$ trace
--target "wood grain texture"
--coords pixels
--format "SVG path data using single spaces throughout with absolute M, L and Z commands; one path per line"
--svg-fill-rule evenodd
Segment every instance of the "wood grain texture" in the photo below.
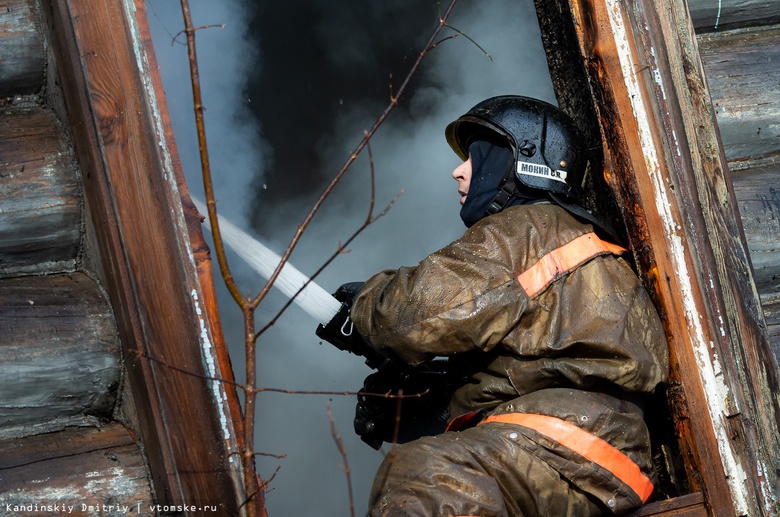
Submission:
M 763 305 L 763 306 L 767 327 L 767 332 L 776 357 L 780 357 L 780 300 L 774 300 Z
M 770 303 L 775 300 L 780 300 L 780 164 L 742 171 L 732 176 L 735 191 L 751 257 L 756 287 L 763 303 Z
M 679 1 L 658 3 L 642 0 L 624 2 L 577 0 L 559 9 L 563 17 L 572 16 L 589 82 L 589 93 L 597 107 L 603 134 L 606 173 L 620 202 L 637 263 L 648 288 L 654 293 L 667 331 L 672 361 L 670 401 L 691 489 L 704 492 L 707 506 L 725 515 L 747 512 L 751 515 L 771 514 L 772 494 L 764 490 L 777 469 L 778 431 L 777 372 L 752 279 L 749 260 L 734 193 L 721 152 L 712 106 L 686 5 Z M 552 21 L 548 46 L 565 39 L 558 34 L 566 25 Z M 566 76 L 555 84 L 573 98 L 584 94 L 568 86 Z M 564 72 L 577 73 L 577 64 Z
M 124 427 L 118 424 L 110 424 L 102 428 L 86 427 L 39 435 L 19 440 L 0 442 L 4 454 L 0 458 L 0 502 L 4 515 L 156 515 L 149 507 L 154 505 L 150 485 L 141 450 Z M 63 510 L 62 505 L 72 507 Z M 48 507 L 57 504 L 59 508 Z M 14 507 L 25 507 L 18 510 Z
M 780 74 L 780 25 L 759 28 L 751 28 L 706 35 L 699 37 L 699 48 L 716 113 L 725 152 L 731 169 L 743 168 L 764 156 L 773 156 L 780 161 Z
M 147 70 L 138 70 L 144 58 L 138 54 L 136 19 L 127 19 L 127 2 L 116 0 L 53 0 L 44 2 L 51 17 L 52 42 L 62 73 L 63 90 L 85 186 L 112 302 L 124 348 L 127 371 L 157 499 L 162 504 L 219 505 L 219 514 L 233 515 L 242 501 L 234 481 L 236 458 L 229 456 L 229 432 L 215 400 L 213 382 L 203 378 L 205 360 L 201 346 L 202 330 L 195 303 L 197 276 L 188 251 L 189 242 L 181 211 L 181 202 L 167 157 L 162 154 L 158 107 L 149 99 Z M 191 373 L 176 371 L 168 364 Z
M 630 517 L 707 517 L 709 514 L 704 504 L 704 499 L 700 491 L 671 499 L 657 502 L 647 505 L 630 514 Z
M 0 435 L 23 435 L 33 429 L 38 432 L 48 426 L 56 426 L 84 415 L 109 417 L 113 409 L 120 369 L 120 349 L 111 307 L 94 281 L 84 274 L 70 274 L 11 278 L 0 281 Z
M 44 48 L 42 32 L 38 19 L 35 0 L 0 0 L 0 98 L 34 94 L 41 89 L 44 79 Z
M 50 111 L 37 108 L 7 108 L 0 117 L 0 276 L 24 273 L 49 273 L 61 270 L 73 270 L 80 250 L 83 213 L 79 173 L 58 121 Z

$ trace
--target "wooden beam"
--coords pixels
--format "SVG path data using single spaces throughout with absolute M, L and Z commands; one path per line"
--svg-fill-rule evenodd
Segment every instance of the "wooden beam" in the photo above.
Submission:
M 572 59 L 572 68 L 560 68 L 575 76 L 584 65 L 589 88 L 577 91 L 577 80 L 566 81 L 565 77 L 554 80 L 563 98 L 590 94 L 596 106 L 603 137 L 605 173 L 621 205 L 640 273 L 654 294 L 667 331 L 673 365 L 670 398 L 692 490 L 702 490 L 708 508 L 717 515 L 770 515 L 775 511 L 778 461 L 777 367 L 766 336 L 760 305 L 750 272 L 750 263 L 692 26 L 684 1 L 656 3 L 649 0 L 561 0 L 556 19 L 546 21 L 548 56 L 556 51 L 556 42 L 566 40 L 565 31 L 575 31 L 580 55 Z M 537 10 L 548 14 L 539 18 L 556 16 L 549 2 L 537 1 Z
M 0 276 L 74 270 L 81 243 L 81 229 L 83 225 L 80 180 L 77 166 L 56 117 L 44 108 L 8 108 L 0 118 L 0 215 Z
M 704 498 L 700 492 L 686 495 L 667 500 L 659 501 L 645 506 L 631 513 L 629 517 L 707 517 L 708 513 L 704 504 Z
M 98 285 L 84 273 L 10 278 L 0 282 L 0 402 L 0 436 L 22 436 L 80 421 L 85 414 L 105 418 L 112 415 L 120 373 L 120 350 L 111 308 Z
M 216 293 L 214 271 L 209 249 L 203 234 L 203 217 L 192 202 L 182 168 L 170 119 L 158 63 L 156 59 L 151 33 L 148 26 L 144 1 L 136 0 L 136 21 L 138 29 L 137 39 L 145 54 L 148 67 L 148 75 L 158 108 L 159 122 L 170 166 L 180 197 L 190 247 L 196 270 L 201 296 L 199 300 L 198 311 L 202 318 L 199 323 L 204 333 L 208 336 L 213 349 L 211 353 L 216 364 L 215 369 L 209 373 L 230 380 L 234 380 L 233 370 L 227 346 L 224 340 Z M 220 386 L 221 396 L 225 402 L 225 410 L 232 426 L 236 443 L 232 444 L 234 452 L 241 450 L 244 435 L 243 428 L 243 415 L 236 384 L 226 383 Z M 262 494 L 258 493 L 256 497 L 260 498 Z
M 20 95 L 29 95 L 37 93 L 43 85 L 45 64 L 43 39 L 35 0 L 6 0 L 0 4 L 0 99 Z
M 63 93 L 77 154 L 83 171 L 85 189 L 108 282 L 108 291 L 115 310 L 140 426 L 140 436 L 147 454 L 158 503 L 166 505 L 217 505 L 219 514 L 234 515 L 244 501 L 232 422 L 225 410 L 223 384 L 205 377 L 230 375 L 217 369 L 208 321 L 201 312 L 202 293 L 190 249 L 189 237 L 154 87 L 150 80 L 147 57 L 138 35 L 138 20 L 133 4 L 120 0 L 48 0 L 44 2 L 62 81 Z
M 154 515 L 154 503 L 141 449 L 124 427 L 116 423 L 101 427 L 70 428 L 64 431 L 33 436 L 23 439 L 0 442 L 3 453 L 0 459 L 0 503 L 6 515 Z

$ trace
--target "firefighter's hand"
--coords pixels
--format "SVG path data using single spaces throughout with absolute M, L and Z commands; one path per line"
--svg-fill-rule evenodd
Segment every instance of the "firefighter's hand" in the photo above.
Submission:
M 355 431 L 365 443 L 378 450 L 383 442 L 392 443 L 405 443 L 423 436 L 437 434 L 444 431 L 449 415 L 447 408 L 449 392 L 445 390 L 415 385 L 402 381 L 401 375 L 391 367 L 386 367 L 370 375 L 365 379 L 363 389 L 359 390 L 354 423 Z
M 365 284 L 365 282 L 350 282 L 341 285 L 333 295 L 337 300 L 350 306 L 359 292 Z

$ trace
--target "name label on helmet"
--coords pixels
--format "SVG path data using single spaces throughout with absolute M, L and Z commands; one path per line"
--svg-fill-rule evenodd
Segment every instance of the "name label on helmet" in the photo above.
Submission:
M 563 170 L 553 170 L 546 166 L 527 162 L 517 161 L 517 174 L 520 174 L 550 179 L 564 183 L 566 183 L 567 172 Z

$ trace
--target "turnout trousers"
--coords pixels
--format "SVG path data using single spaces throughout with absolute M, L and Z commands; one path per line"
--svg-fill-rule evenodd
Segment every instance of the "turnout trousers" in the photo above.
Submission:
M 490 517 L 527 516 L 594 516 L 612 513 L 596 499 L 578 488 L 542 459 L 543 454 L 539 445 L 524 435 L 519 426 L 502 423 L 490 423 L 461 431 L 426 437 L 396 447 L 387 454 L 375 477 L 369 504 L 371 516 L 414 516 L 437 517 L 471 516 Z

